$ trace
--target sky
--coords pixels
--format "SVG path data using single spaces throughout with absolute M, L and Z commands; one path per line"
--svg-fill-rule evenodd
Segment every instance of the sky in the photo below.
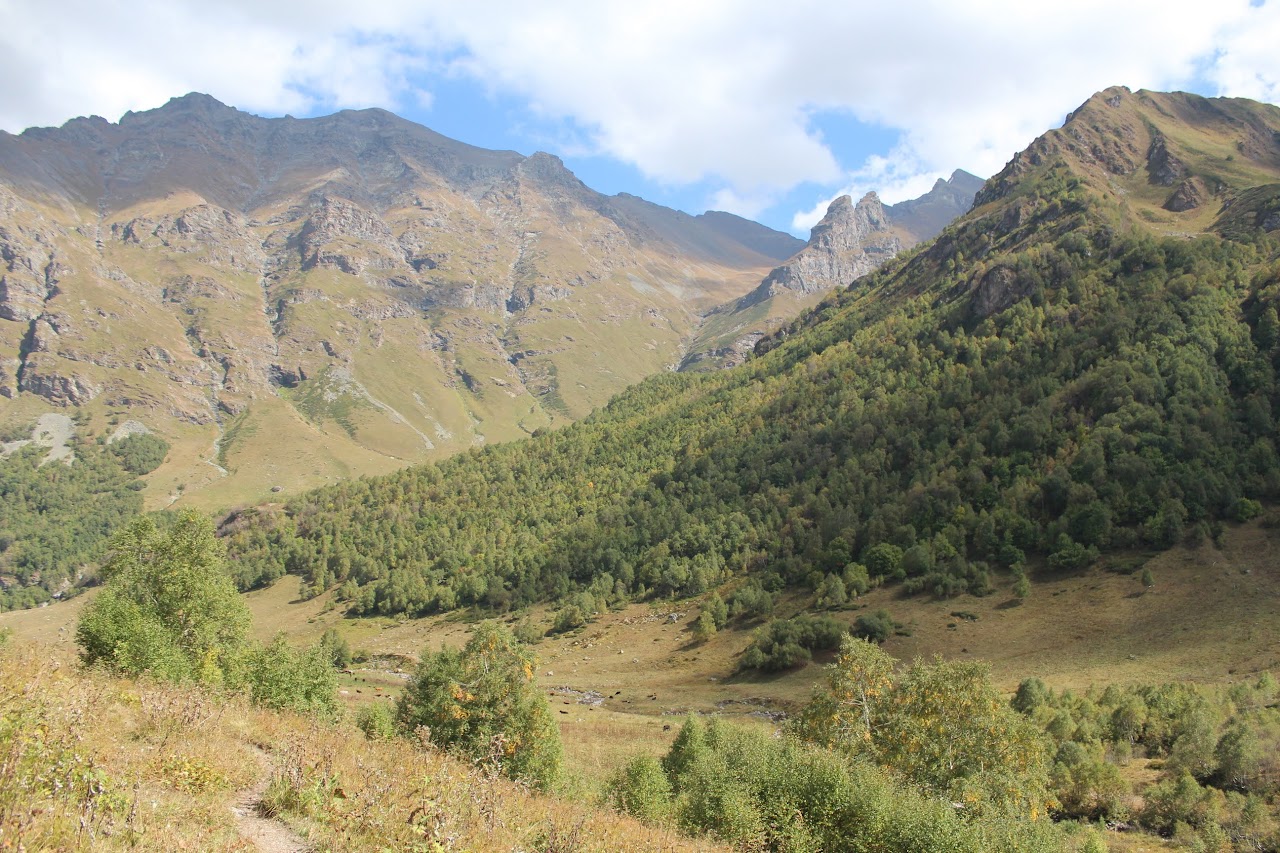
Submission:
M 123 113 L 154 108 L 194 90 L 258 115 L 308 117 L 346 108 L 383 107 L 454 138 L 483 147 L 555 153 L 590 186 L 605 193 L 627 192 L 696 214 L 708 209 L 728 210 L 804 237 L 834 197 L 874 190 L 888 203 L 918 196 L 958 167 L 985 178 L 1095 92 L 1113 85 L 1280 101 L 1280 0 L 879 0 L 630 0 L 364 0 L 0 0 L 0 129 L 14 133 L 90 114 L 116 121 Z

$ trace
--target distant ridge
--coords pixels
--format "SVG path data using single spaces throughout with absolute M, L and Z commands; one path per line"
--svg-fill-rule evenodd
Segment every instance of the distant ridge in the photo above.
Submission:
M 752 289 L 794 239 L 753 223 L 692 216 L 630 196 L 605 196 L 587 187 L 552 154 L 486 150 L 447 137 L 377 108 L 304 119 L 257 117 L 193 92 L 114 123 L 93 116 L 0 138 L 0 424 L 40 406 L 75 408 L 86 427 L 100 431 L 122 417 L 138 420 L 171 443 L 170 461 L 148 479 L 151 506 L 204 500 L 218 507 L 361 473 L 377 473 L 487 443 L 508 440 L 581 417 L 627 385 L 677 364 L 698 332 L 704 314 Z
M 741 362 L 761 338 L 803 307 L 810 305 L 824 293 L 847 285 L 881 266 L 906 249 L 937 235 L 946 225 L 969 210 L 983 181 L 959 169 L 947 180 L 939 179 L 928 194 L 887 207 L 872 191 L 855 204 L 848 195 L 835 198 L 805 244 L 772 271 L 751 292 L 712 315 L 704 331 L 681 363 L 682 369 L 703 369 L 735 365 Z

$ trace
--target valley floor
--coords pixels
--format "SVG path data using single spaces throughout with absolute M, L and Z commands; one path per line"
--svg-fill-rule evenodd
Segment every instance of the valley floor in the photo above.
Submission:
M 1108 570 L 1106 562 L 1077 574 L 1033 575 L 1031 594 L 1019 605 L 1005 581 L 991 596 L 937 600 L 928 596 L 902 597 L 894 587 L 874 590 L 834 616 L 851 623 L 862 612 L 885 608 L 903 628 L 884 648 L 899 660 L 933 656 L 989 661 L 995 683 L 1010 694 L 1021 680 L 1035 675 L 1056 689 L 1106 685 L 1187 681 L 1219 684 L 1253 679 L 1263 671 L 1280 672 L 1280 566 L 1275 559 L 1280 532 L 1257 521 L 1227 529 L 1221 546 L 1177 547 L 1148 560 L 1156 584 L 1144 589 L 1131 562 L 1124 573 Z M 803 706 L 823 669 L 815 664 L 776 676 L 735 675 L 736 658 L 751 641 L 753 626 L 722 631 L 707 643 L 695 643 L 691 629 L 700 609 L 697 601 L 629 605 L 567 635 L 549 637 L 534 648 L 539 659 L 537 677 L 558 714 L 571 772 L 597 782 L 637 752 L 664 753 L 686 713 L 713 713 L 768 722 Z M 337 626 L 354 650 L 369 657 L 342 677 L 342 699 L 352 706 L 396 696 L 422 649 L 463 645 L 472 625 L 457 614 L 420 620 L 344 619 L 328 595 L 300 602 L 297 579 L 289 577 L 247 596 L 260 640 L 284 630 L 294 642 L 314 642 L 327 627 Z M 74 647 L 74 624 L 85 597 L 43 608 L 0 615 L 0 628 L 69 653 Z M 775 615 L 786 616 L 806 602 L 784 598 Z

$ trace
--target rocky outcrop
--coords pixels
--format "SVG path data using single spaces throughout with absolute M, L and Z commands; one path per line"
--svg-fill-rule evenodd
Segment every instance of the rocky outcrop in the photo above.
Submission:
M 248 229 L 243 217 L 213 205 L 201 204 L 174 214 L 154 218 L 138 217 L 126 222 L 112 225 L 113 236 L 126 243 L 146 248 L 163 248 L 186 254 L 197 254 L 204 263 L 217 267 L 245 271 L 258 271 L 263 267 L 264 255 L 260 241 Z
M 58 281 L 71 273 L 70 268 L 56 256 L 56 251 L 50 244 L 50 238 L 56 238 L 56 232 L 47 235 L 38 231 L 32 232 L 0 219 L 0 273 L 0 318 L 25 323 L 32 321 L 43 312 L 45 303 L 58 292 Z
M 318 209 L 307 218 L 300 235 L 302 269 L 307 270 L 320 266 L 331 266 L 353 275 L 360 275 L 366 268 L 391 269 L 405 262 L 401 249 L 390 229 L 381 218 L 355 204 L 343 199 L 325 197 Z
M 48 357 L 33 356 L 28 358 L 23 366 L 19 383 L 19 390 L 37 395 L 57 406 L 84 405 L 102 393 L 101 385 L 77 373 L 70 373 L 58 367 L 58 360 Z
M 841 196 L 831 203 L 824 217 L 812 230 L 808 244 L 788 262 L 774 269 L 744 301 L 745 307 L 785 291 L 801 294 L 811 294 L 846 285 L 876 268 L 903 250 L 903 242 L 893 230 L 888 217 L 877 195 L 873 191 L 862 198 L 855 207 L 849 196 Z
M 1034 288 L 1033 283 L 1019 277 L 1014 269 L 1006 266 L 996 266 L 985 273 L 976 283 L 970 309 L 975 318 L 985 318 L 1008 308 L 1030 294 Z
M 955 219 L 972 209 L 976 193 L 983 187 L 983 180 L 963 170 L 955 170 L 947 180 L 938 179 L 930 191 L 922 196 L 887 207 L 886 212 L 891 222 L 911 237 L 913 242 L 922 242 L 933 238 Z
M 1200 207 L 1209 196 L 1209 192 L 1203 181 L 1197 177 L 1192 177 L 1181 182 L 1164 204 L 1165 209 L 1174 212 L 1183 212 Z
M 1186 175 L 1186 168 L 1182 161 L 1169 151 L 1165 137 L 1157 132 L 1153 134 L 1153 138 L 1148 152 L 1147 167 L 1150 182 L 1162 186 L 1172 186 Z

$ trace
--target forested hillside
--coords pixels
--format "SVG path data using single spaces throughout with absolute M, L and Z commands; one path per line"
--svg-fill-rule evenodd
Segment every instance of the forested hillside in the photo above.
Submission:
M 0 611 L 32 606 L 49 600 L 52 595 L 74 592 L 80 573 L 100 559 L 111 533 L 143 510 L 142 481 L 136 478 L 153 470 L 164 460 L 167 444 L 153 435 L 136 434 L 103 446 L 84 441 L 74 444 L 72 455 L 58 462 L 47 459 L 48 447 L 26 445 L 0 462 Z
M 1216 130 L 1224 112 L 1249 112 L 1250 128 L 1280 127 L 1275 108 L 1199 101 L 1200 125 L 1187 125 L 1187 97 L 1110 92 L 1094 99 L 1016 160 L 979 195 L 979 207 L 927 247 L 856 283 L 756 349 L 760 356 L 734 371 L 704 376 L 661 376 L 637 385 L 580 423 L 515 444 L 476 451 L 443 463 L 314 491 L 277 510 L 247 510 L 225 524 L 245 587 L 294 571 L 316 591 L 337 585 L 356 613 L 424 613 L 472 604 L 503 610 L 576 593 L 587 609 L 635 596 L 696 594 L 737 575 L 754 575 L 766 589 L 897 580 L 937 595 L 988 591 L 997 572 L 1081 568 L 1109 549 L 1168 546 L 1186 537 L 1214 536 L 1223 519 L 1246 519 L 1280 494 L 1280 465 L 1274 444 L 1280 338 L 1280 257 L 1258 182 L 1276 171 L 1271 149 L 1217 173 L 1218 206 L 1234 207 L 1228 240 L 1203 210 L 1188 210 L 1177 237 L 1139 196 L 1105 189 L 1118 181 L 1151 182 L 1150 163 L 1118 161 L 1106 144 L 1128 127 L 1128 152 L 1162 121 L 1164 153 L 1182 151 L 1177 168 L 1196 179 L 1214 164 L 1177 147 L 1179 140 Z

